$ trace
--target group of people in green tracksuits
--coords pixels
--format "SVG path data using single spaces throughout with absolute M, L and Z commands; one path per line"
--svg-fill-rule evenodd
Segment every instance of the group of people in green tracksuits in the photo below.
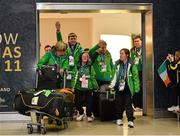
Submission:
M 66 79 L 68 83 L 66 87 L 72 88 L 74 92 L 75 96 L 75 106 L 79 113 L 76 118 L 77 121 L 80 121 L 84 119 L 85 115 L 83 107 L 85 104 L 86 108 L 86 114 L 88 122 L 92 122 L 94 118 L 93 117 L 93 92 L 98 90 L 101 86 L 105 84 L 109 84 L 109 88 L 116 90 L 116 96 L 115 100 L 116 102 L 117 120 L 116 124 L 120 126 L 123 125 L 122 119 L 124 110 L 126 110 L 128 121 L 128 127 L 134 127 L 133 119 L 134 120 L 133 114 L 132 101 L 132 96 L 140 91 L 139 70 L 138 72 L 139 67 L 138 65 L 142 60 L 140 52 L 137 54 L 136 50 L 132 50 L 136 52 L 132 52 L 125 48 L 121 49 L 119 53 L 120 55 L 118 60 L 114 64 L 112 60 L 111 53 L 107 49 L 107 44 L 104 40 L 100 40 L 96 45 L 89 49 L 84 50 L 79 42 L 77 42 L 77 35 L 74 33 L 69 33 L 68 38 L 68 43 L 64 43 L 61 32 L 61 26 L 59 22 L 56 22 L 55 27 L 56 25 L 57 42 L 54 48 L 45 54 L 39 61 L 37 65 L 38 69 L 42 69 L 42 65 L 51 65 L 56 64 L 67 72 Z M 130 58 L 132 53 L 132 59 Z

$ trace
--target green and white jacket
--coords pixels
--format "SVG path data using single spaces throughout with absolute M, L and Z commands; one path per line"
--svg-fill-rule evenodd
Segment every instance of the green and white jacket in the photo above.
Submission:
M 136 93 L 139 92 L 140 88 L 140 83 L 139 78 L 137 65 L 134 65 L 130 60 L 127 65 L 128 65 L 127 68 L 126 76 L 126 80 L 125 80 L 128 85 L 128 86 L 130 90 L 132 96 L 136 91 Z M 111 88 L 115 88 L 115 90 L 119 87 L 120 75 L 120 74 L 122 71 L 123 64 L 119 62 L 121 61 L 119 60 L 117 61 L 116 62 L 116 71 L 113 79 L 110 86 Z
M 69 60 L 70 55 L 71 56 L 73 56 L 74 60 L 74 65 L 71 69 L 70 67 L 71 71 L 72 71 L 74 67 L 76 67 L 78 64 L 80 55 L 82 54 L 83 50 L 82 45 L 81 47 L 80 43 L 77 43 L 75 46 L 74 52 L 72 52 L 71 48 L 68 42 L 67 47 L 65 54 Z M 57 32 L 56 35 L 57 33 L 57 41 L 64 41 L 62 40 L 62 36 L 61 32 Z

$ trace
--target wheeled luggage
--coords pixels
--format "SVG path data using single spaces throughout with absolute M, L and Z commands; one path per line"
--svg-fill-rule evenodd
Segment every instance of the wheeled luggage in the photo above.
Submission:
M 101 92 L 100 95 L 100 100 L 99 105 L 100 109 L 99 107 L 100 111 L 100 120 L 103 121 L 107 121 L 114 120 L 116 119 L 116 115 L 115 100 L 115 96 L 114 92 L 110 92 L 112 91 L 108 92 Z
M 92 103 L 93 107 L 93 113 L 94 117 L 99 118 L 99 109 L 100 111 L 99 106 L 99 96 L 100 92 L 98 91 L 94 92 L 93 93 L 93 105 Z
M 99 101 L 98 105 L 99 107 L 98 106 L 99 110 L 99 117 L 101 121 L 106 121 L 115 120 L 116 118 L 115 100 L 115 92 L 113 92 L 109 89 L 109 85 L 107 84 L 103 85 L 100 88 L 99 93 L 98 91 L 99 95 L 99 100 L 97 101 Z

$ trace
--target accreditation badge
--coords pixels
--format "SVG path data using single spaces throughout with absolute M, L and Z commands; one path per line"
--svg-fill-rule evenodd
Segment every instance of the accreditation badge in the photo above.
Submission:
M 125 87 L 125 80 L 120 80 L 119 87 L 119 91 L 123 91 Z
M 107 68 L 105 64 L 104 64 L 102 65 L 101 66 L 101 72 L 106 72 L 107 70 Z
M 139 58 L 137 57 L 135 57 L 134 62 L 134 64 L 139 64 Z
M 71 74 L 68 74 L 66 78 L 67 80 L 71 80 L 72 77 Z
M 69 56 L 69 64 L 70 66 L 74 66 L 74 57 L 73 56 Z
M 88 88 L 88 81 L 85 76 L 84 74 L 81 79 L 81 87 L 84 88 Z

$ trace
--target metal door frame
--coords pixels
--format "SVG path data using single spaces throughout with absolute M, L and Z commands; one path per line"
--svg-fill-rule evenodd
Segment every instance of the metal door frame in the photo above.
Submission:
M 83 13 L 101 13 L 98 11 L 103 10 L 122 10 L 131 13 L 141 13 L 141 24 L 142 24 L 141 28 L 143 48 L 144 52 L 143 50 L 143 115 L 149 115 L 147 112 L 148 111 L 147 99 L 147 91 L 148 87 L 146 77 L 147 79 L 147 68 L 150 64 L 152 67 L 152 72 L 153 72 L 154 60 L 154 54 L 152 51 L 152 62 L 147 62 L 146 59 L 147 55 L 145 51 L 146 49 L 146 44 L 145 20 L 146 14 L 149 10 L 150 11 L 152 12 L 153 4 L 151 3 L 57 3 L 51 2 L 53 3 L 36 3 L 37 15 L 37 29 L 36 27 L 37 33 L 37 45 L 39 45 L 39 13 L 45 12 L 51 13 L 59 11 L 70 12 L 78 12 L 76 11 Z M 151 83 L 152 88 L 151 93 L 155 93 L 154 92 L 154 80 L 153 73 L 150 76 L 151 80 L 152 78 L 152 85 Z M 152 94 L 153 98 L 152 99 L 152 103 L 153 109 L 152 109 L 154 112 L 154 95 Z M 39 46 L 37 46 L 37 51 L 39 50 Z M 152 112 L 150 115 L 152 115 L 154 113 Z M 153 49 L 153 44 L 152 47 Z

